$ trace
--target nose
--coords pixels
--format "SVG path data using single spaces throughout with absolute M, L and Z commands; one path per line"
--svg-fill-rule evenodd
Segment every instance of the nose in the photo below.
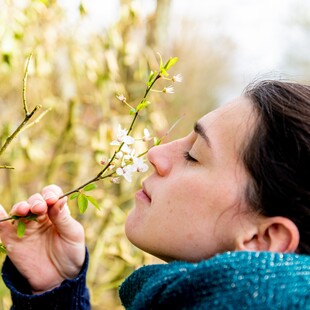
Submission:
M 160 176 L 164 176 L 168 175 L 171 170 L 173 161 L 173 156 L 172 151 L 174 142 L 170 142 L 170 143 L 152 147 L 148 152 L 148 156 L 147 156 L 150 163 L 152 164 L 156 171 Z

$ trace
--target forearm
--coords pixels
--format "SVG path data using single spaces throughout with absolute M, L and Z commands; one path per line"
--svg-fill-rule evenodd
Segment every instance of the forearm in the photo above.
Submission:
M 90 309 L 89 294 L 86 285 L 86 274 L 88 266 L 88 252 L 86 251 L 85 261 L 78 276 L 73 279 L 67 279 L 64 281 L 57 287 L 52 290 L 39 294 L 33 294 L 30 286 L 26 279 L 22 276 L 7 256 L 3 265 L 2 274 L 3 279 L 8 288 L 10 289 L 13 303 L 12 309 L 21 309 L 25 310 L 30 309 L 42 309 L 46 310 L 53 309 L 70 309 L 74 310 L 83 309 Z

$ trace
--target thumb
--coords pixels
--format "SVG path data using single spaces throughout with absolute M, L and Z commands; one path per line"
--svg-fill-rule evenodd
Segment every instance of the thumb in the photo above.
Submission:
M 84 242 L 84 230 L 81 224 L 71 217 L 69 208 L 67 204 L 63 202 L 64 197 L 58 201 L 53 205 L 49 207 L 48 213 L 50 221 L 51 221 L 60 235 L 64 238 L 71 241 L 76 242 Z
M 6 228 L 8 224 L 9 226 L 9 221 L 5 221 L 1 222 L 1 220 L 5 219 L 9 217 L 6 211 L 0 203 L 0 233 L 4 230 L 5 230 L 5 226 Z

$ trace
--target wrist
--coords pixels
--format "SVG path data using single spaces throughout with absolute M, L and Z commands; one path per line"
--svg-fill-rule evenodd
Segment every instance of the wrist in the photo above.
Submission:
M 54 289 L 62 285 L 65 280 L 73 280 L 77 278 L 80 274 L 83 268 L 85 268 L 85 263 L 88 264 L 88 254 L 84 247 L 84 255 L 80 255 L 78 258 L 79 261 L 70 261 L 70 263 L 66 263 L 67 268 L 63 268 L 63 264 L 59 266 L 54 262 L 55 271 L 51 273 L 47 272 L 44 277 L 41 277 L 41 281 L 33 282 L 33 279 L 27 279 L 30 285 L 32 294 L 36 295 L 45 293 Z
M 59 281 L 55 281 L 55 283 L 51 285 L 50 283 L 49 285 L 36 288 L 31 287 L 31 291 L 33 295 L 37 295 L 42 294 L 46 292 L 50 291 L 60 286 L 65 279 L 63 279 Z

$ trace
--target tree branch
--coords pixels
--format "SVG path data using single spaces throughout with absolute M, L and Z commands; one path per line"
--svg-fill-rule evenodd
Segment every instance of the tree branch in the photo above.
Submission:
M 37 105 L 31 112 L 29 112 L 27 104 L 26 96 L 27 86 L 27 79 L 29 67 L 29 65 L 32 55 L 30 55 L 27 60 L 24 76 L 23 81 L 23 107 L 25 112 L 25 116 L 24 119 L 11 135 L 7 138 L 5 142 L 2 146 L 0 150 L 0 157 L 6 149 L 16 136 L 20 133 L 23 128 L 29 121 L 36 111 L 41 108 L 41 105 Z M 4 167 L 6 166 L 1 166 Z

